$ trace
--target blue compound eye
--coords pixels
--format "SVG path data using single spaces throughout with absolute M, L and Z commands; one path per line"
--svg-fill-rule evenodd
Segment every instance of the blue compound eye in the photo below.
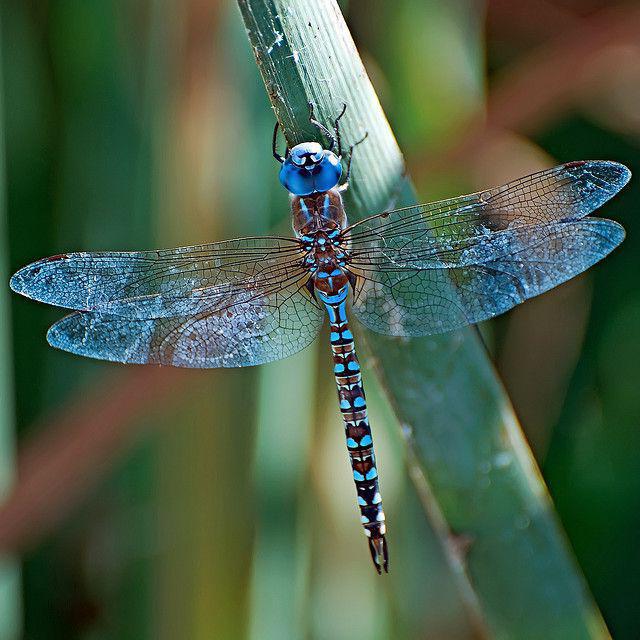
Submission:
M 280 171 L 279 177 L 282 184 L 291 194 L 302 196 L 327 191 L 337 185 L 342 174 L 342 167 L 339 159 L 333 152 L 323 149 L 318 143 L 310 142 L 297 145 L 290 151 L 289 155 L 285 160 Z

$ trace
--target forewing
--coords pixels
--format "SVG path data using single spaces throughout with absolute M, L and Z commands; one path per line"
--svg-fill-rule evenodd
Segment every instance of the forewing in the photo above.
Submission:
M 233 295 L 224 309 L 185 317 L 167 317 L 139 319 L 94 312 L 76 312 L 64 318 L 52 326 L 47 337 L 52 346 L 83 356 L 124 363 L 147 363 L 196 368 L 238 367 L 256 365 L 284 358 L 299 351 L 312 342 L 322 325 L 324 313 L 311 299 L 306 290 L 299 283 L 275 292 L 248 297 L 242 294 Z
M 429 267 L 432 260 L 437 263 L 443 252 L 454 252 L 465 249 L 494 232 L 526 226 L 576 220 L 586 216 L 616 194 L 629 180 L 630 172 L 624 165 L 608 161 L 580 161 L 562 165 L 521 178 L 502 186 L 476 193 L 447 200 L 404 208 L 370 217 L 351 227 L 351 257 L 353 265 L 376 263 L 380 265 L 385 260 L 394 265 Z
M 41 260 L 22 268 L 10 279 L 13 290 L 35 300 L 70 309 L 99 312 L 131 318 L 148 319 L 209 313 L 226 309 L 228 301 L 276 291 L 302 278 L 305 272 L 301 265 L 300 243 L 295 239 L 271 237 L 239 239 L 197 246 L 155 251 L 132 252 L 78 253 L 64 254 Z

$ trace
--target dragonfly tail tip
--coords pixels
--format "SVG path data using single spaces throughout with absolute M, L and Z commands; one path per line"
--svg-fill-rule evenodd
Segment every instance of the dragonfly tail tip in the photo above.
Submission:
M 368 538 L 370 552 L 374 566 L 378 574 L 382 576 L 382 571 L 388 574 L 388 565 L 389 561 L 388 556 L 388 551 L 386 539 L 384 535 L 379 535 L 381 536 L 373 538 Z

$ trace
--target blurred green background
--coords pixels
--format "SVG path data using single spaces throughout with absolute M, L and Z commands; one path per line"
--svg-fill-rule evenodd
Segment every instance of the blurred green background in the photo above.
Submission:
M 0 639 L 283 638 L 395 638 L 464 639 L 477 637 L 438 544 L 405 474 L 401 444 L 372 375 L 366 379 L 384 472 L 385 501 L 395 529 L 394 572 L 385 580 L 373 573 L 357 518 L 325 340 L 286 361 L 248 370 L 176 371 L 88 362 L 47 348 L 43 333 L 61 312 L 12 296 L 0 288 L 0 487 L 7 497 L 0 508 Z M 1 194 L 2 278 L 35 258 L 70 250 L 134 249 L 190 244 L 287 228 L 287 201 L 269 151 L 273 118 L 236 5 L 230 0 L 4 0 L 1 5 L 2 115 Z M 640 3 L 581 0 L 429 0 L 355 1 L 341 5 L 424 200 L 494 185 L 554 163 L 585 158 L 615 159 L 640 172 Z M 586 580 L 614 638 L 638 639 L 640 487 L 640 256 L 639 189 L 634 181 L 604 212 L 625 225 L 629 236 L 621 249 L 585 275 L 481 328 L 539 463 Z

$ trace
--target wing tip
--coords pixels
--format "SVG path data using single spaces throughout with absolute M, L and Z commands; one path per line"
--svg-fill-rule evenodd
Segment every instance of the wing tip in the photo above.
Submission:
M 625 165 L 616 161 L 608 160 L 582 160 L 569 162 L 562 165 L 567 169 L 571 169 L 580 168 L 588 170 L 599 178 L 607 182 L 612 188 L 612 195 L 621 190 L 630 181 L 632 174 L 629 168 Z
M 613 232 L 611 236 L 613 247 L 612 245 L 612 250 L 617 247 L 625 240 L 626 236 L 626 231 L 624 227 L 619 222 L 611 220 L 601 219 L 607 221 L 609 225 Z
M 50 326 L 46 334 L 46 338 L 47 342 L 51 347 L 74 353 L 70 348 L 68 333 L 64 329 L 68 329 L 73 320 L 82 314 L 77 312 L 68 315 L 62 318 Z
M 631 178 L 632 174 L 629 168 L 624 164 L 614 161 L 602 161 L 602 165 L 606 166 L 613 174 L 615 171 L 615 176 L 610 180 L 616 186 L 618 191 L 628 184 Z
M 39 272 L 38 262 L 34 262 L 23 267 L 12 275 L 9 281 L 9 285 L 12 291 L 29 298 L 33 298 L 33 290 L 29 285 L 34 282 L 35 278 Z
M 128 356 L 125 351 L 114 352 L 109 349 L 109 345 L 101 340 L 101 336 L 96 330 L 96 325 L 100 326 L 100 322 L 111 317 L 84 311 L 76 311 L 65 316 L 50 326 L 46 334 L 46 340 L 51 347 L 79 356 L 115 363 L 146 364 L 147 362 Z M 119 318 L 115 318 L 116 323 Z
M 24 266 L 11 276 L 9 283 L 11 290 L 26 297 L 37 301 L 48 302 L 48 297 L 47 295 L 50 291 L 51 279 L 46 270 L 46 266 L 51 263 L 66 259 L 68 254 L 61 254 L 41 259 Z
M 49 346 L 59 350 L 79 356 L 110 361 L 116 361 L 102 353 L 95 353 L 86 345 L 87 336 L 91 323 L 91 318 L 89 313 L 80 311 L 76 311 L 63 317 L 50 326 L 46 334 L 46 339 Z
M 12 291 L 18 294 L 23 294 L 23 280 L 21 274 L 24 269 L 21 269 L 12 275 L 9 281 L 9 286 Z

